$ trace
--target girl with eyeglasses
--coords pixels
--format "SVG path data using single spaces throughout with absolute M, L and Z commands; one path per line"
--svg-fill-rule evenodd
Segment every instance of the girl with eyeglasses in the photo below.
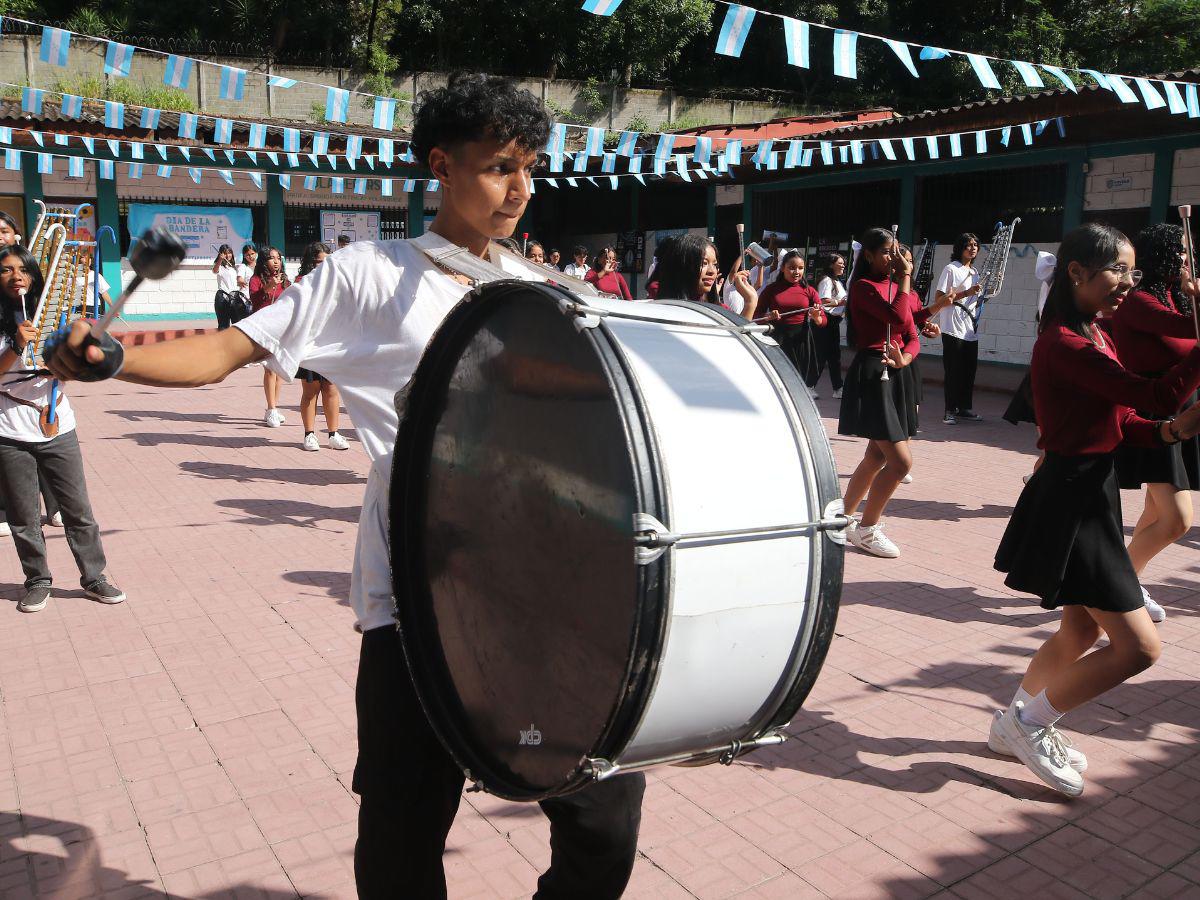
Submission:
M 1183 230 L 1179 225 L 1157 224 L 1142 231 L 1135 240 L 1136 259 L 1143 276 L 1112 317 L 1113 335 L 1125 367 L 1144 377 L 1156 377 L 1183 359 L 1194 346 L 1197 338 L 1190 305 L 1195 302 L 1195 288 L 1183 275 Z M 1126 490 L 1146 488 L 1144 510 L 1136 526 L 1127 551 L 1139 578 L 1151 560 L 1190 529 L 1194 517 L 1191 491 L 1200 490 L 1200 440 L 1192 438 L 1173 445 L 1147 448 L 1123 446 L 1118 450 L 1116 465 L 1118 485 Z M 1141 587 L 1146 607 L 1155 623 L 1165 620 L 1165 610 Z M 1196 403 L 1195 395 L 1187 403 Z
M 1145 447 L 1169 447 L 1200 433 L 1200 405 L 1171 418 L 1200 384 L 1200 350 L 1194 348 L 1155 379 L 1143 377 L 1125 369 L 1111 340 L 1096 325 L 1097 315 L 1117 312 L 1139 279 L 1132 245 L 1122 233 L 1107 225 L 1091 222 L 1068 233 L 1060 247 L 1031 362 L 1032 390 L 1045 460 L 1023 488 L 994 560 L 1010 589 L 1039 596 L 1043 609 L 1063 609 L 1059 630 L 1036 652 L 1008 709 L 994 713 L 988 745 L 995 752 L 1018 757 L 1041 781 L 1070 798 L 1082 794 L 1087 760 L 1057 728 L 1055 723 L 1066 713 L 1116 687 L 1153 664 L 1162 652 L 1159 636 L 1146 609 L 1135 568 L 1125 550 L 1114 452 L 1123 443 Z M 1103 634 L 1109 644 L 1088 653 Z

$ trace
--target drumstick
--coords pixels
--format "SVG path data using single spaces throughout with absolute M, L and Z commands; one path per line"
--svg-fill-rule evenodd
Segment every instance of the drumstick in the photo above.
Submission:
M 527 256 L 528 241 L 529 235 L 528 233 L 523 233 L 522 250 L 522 255 Z
M 128 299 L 141 285 L 145 280 L 160 280 L 166 277 L 181 264 L 186 255 L 186 247 L 178 237 L 160 226 L 146 231 L 129 252 L 129 261 L 135 272 L 135 276 L 117 300 L 111 304 L 107 313 L 100 321 L 93 323 L 90 332 L 91 339 L 98 342 L 106 333 Z
M 1183 225 L 1185 253 L 1185 263 L 1194 291 L 1196 280 L 1196 260 L 1190 221 L 1191 217 L 1191 205 L 1180 205 L 1178 211 Z M 1198 342 L 1200 340 L 1200 311 L 1198 307 L 1200 297 L 1193 297 L 1192 304 L 1193 321 Z

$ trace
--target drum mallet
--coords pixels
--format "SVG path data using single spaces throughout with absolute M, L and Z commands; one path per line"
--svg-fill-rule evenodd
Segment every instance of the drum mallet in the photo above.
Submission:
M 1178 211 L 1182 222 L 1187 272 L 1194 290 L 1196 284 L 1196 262 L 1191 225 L 1191 205 L 1180 205 Z M 1200 297 L 1192 297 L 1192 304 L 1193 319 L 1198 342 L 1200 340 L 1200 311 L 1198 307 L 1200 303 Z
M 121 295 L 111 306 L 103 318 L 93 323 L 84 343 L 84 350 L 91 346 L 99 346 L 104 354 L 104 360 L 79 372 L 78 381 L 96 381 L 112 377 L 119 372 L 123 361 L 123 346 L 108 334 L 108 330 L 132 294 L 147 280 L 161 280 L 177 269 L 186 256 L 186 247 L 180 239 L 164 228 L 155 227 L 144 232 L 131 249 L 128 258 L 135 275 Z M 49 363 L 59 344 L 66 341 L 70 328 L 61 329 L 48 340 L 43 355 L 44 362 Z

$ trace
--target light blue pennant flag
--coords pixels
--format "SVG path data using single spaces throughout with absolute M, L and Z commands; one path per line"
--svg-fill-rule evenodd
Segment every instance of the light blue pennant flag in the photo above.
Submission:
M 49 154 L 40 154 L 37 155 L 37 169 L 39 174 L 46 175 L 53 174 L 53 156 Z
M 5 168 L 8 170 L 14 170 L 19 171 L 21 168 L 20 157 L 21 159 L 21 151 L 13 149 L 7 149 L 5 152 Z
M 1060 138 L 1066 138 L 1064 118 L 1060 116 L 1055 119 L 1056 127 Z
M 653 174 L 660 177 L 665 176 L 667 163 L 670 161 L 668 157 L 661 157 L 656 156 L 653 161 Z
M 68 176 L 74 178 L 80 178 L 84 177 L 84 159 L 81 157 L 70 157 L 68 160 Z
M 939 145 L 937 138 L 937 136 L 926 136 L 924 140 L 926 144 L 928 154 L 930 159 L 938 159 L 940 154 Z
M 215 143 L 230 143 L 232 140 L 232 132 L 233 124 L 232 120 L 219 118 L 214 120 L 213 139 Z
M 629 159 L 628 172 L 636 175 L 642 171 L 643 160 L 643 156 L 639 154 L 634 156 Z
M 178 137 L 182 139 L 195 139 L 198 122 L 198 118 L 195 114 L 189 113 L 180 113 L 178 129 Z
M 617 176 L 611 174 L 608 178 L 610 190 L 616 190 L 618 187 L 618 181 Z
M 270 161 L 274 165 L 279 165 L 279 157 L 277 152 L 271 151 L 265 151 L 265 154 Z
M 1034 137 L 1041 136 L 1041 135 L 1049 124 L 1050 119 L 1045 119 L 1038 121 L 1034 127 Z
M 363 178 L 356 178 L 354 181 L 354 193 L 357 195 L 363 195 L 366 193 L 367 179 Z
M 385 178 L 380 180 L 380 192 L 382 197 L 389 197 L 393 196 L 393 180 L 389 178 Z
M 1041 68 L 1059 80 L 1063 85 L 1067 89 L 1074 93 L 1078 93 L 1078 88 L 1062 68 L 1050 65 L 1042 64 Z
M 286 152 L 295 153 L 299 151 L 300 147 L 300 131 L 296 128 L 284 128 L 282 133 L 283 135 L 283 148 Z
M 781 17 L 783 21 L 784 33 L 788 64 L 797 67 L 810 68 L 810 26 L 808 22 L 802 21 L 787 17 Z
M 316 189 L 317 185 L 317 180 L 316 176 L 311 176 L 311 175 L 304 178 L 303 186 L 305 190 L 312 191 Z
M 172 173 L 172 167 L 168 165 L 160 165 L 157 167 L 156 174 L 162 178 L 170 178 Z
M 1008 147 L 1010 142 L 1012 126 L 1004 126 L 1001 130 L 1001 135 L 1000 139 L 1001 143 L 1004 147 Z
M 1092 77 L 1100 87 L 1106 90 L 1114 90 L 1109 81 L 1107 76 L 1096 70 L 1090 69 L 1080 69 L 1080 71 Z
M 262 191 L 264 182 L 262 174 L 258 172 L 248 172 L 249 175 L 256 188 Z
M 180 153 L 187 161 L 191 162 L 191 151 L 189 147 L 183 146 L 178 146 L 177 149 Z
M 330 134 L 323 132 L 317 132 L 313 134 L 312 143 L 312 153 L 319 155 L 328 153 Z M 317 162 L 314 158 L 314 164 Z
M 845 164 L 849 162 L 849 149 L 848 145 L 838 145 L 838 157 L 840 163 Z
M 978 54 L 968 53 L 966 55 L 981 84 L 985 88 L 999 90 L 1001 86 L 987 58 Z
M 218 174 L 225 182 L 231 186 L 235 185 L 232 172 L 228 170 L 218 170 Z
M 195 60 L 185 57 L 169 54 L 164 72 L 163 83 L 168 86 L 183 90 L 188 90 Z
M 743 141 L 740 139 L 735 139 L 727 142 L 725 148 L 723 158 L 728 166 L 737 166 L 741 165 L 742 159 L 742 151 Z
M 272 87 L 285 88 L 283 89 L 294 87 L 298 82 L 294 79 L 273 75 L 268 75 L 268 86 Z
M 42 62 L 62 67 L 67 65 L 69 56 L 71 36 L 71 32 L 59 28 L 43 27 L 39 58 Z
M 803 149 L 803 142 L 800 140 L 789 140 L 787 144 L 787 148 L 784 159 L 784 168 L 794 168 L 799 166 L 800 157 Z
M 1122 102 L 1127 103 L 1139 103 L 1137 96 L 1120 75 L 1108 74 L 1106 77 L 1111 88 Z
M 546 184 L 553 188 L 558 188 L 557 180 L 555 178 L 547 177 L 542 179 L 544 182 Z
M 565 143 L 567 131 L 566 124 L 557 122 L 552 124 L 545 151 L 548 155 L 563 154 L 565 151 Z
M 750 162 L 758 168 L 762 168 L 765 165 L 773 144 L 771 140 L 758 141 L 755 150 Z
M 288 153 L 287 156 L 288 164 L 293 167 L 299 167 L 299 154 L 293 153 Z
M 116 77 L 129 77 L 134 51 L 132 46 L 112 41 L 108 41 L 107 46 L 103 71 L 105 75 Z
M 236 165 L 236 151 L 229 149 L 224 149 L 223 153 L 231 165 Z
M 691 182 L 691 177 L 687 165 L 687 156 L 680 154 L 675 156 L 675 168 L 678 175 L 686 182 Z
M 708 175 L 702 167 L 697 169 L 693 170 L 693 172 L 698 180 L 707 180 Z
M 346 139 L 345 157 L 353 169 L 354 162 L 362 155 L 362 137 L 358 135 L 349 135 Z
M 589 157 L 599 156 L 603 155 L 604 129 L 599 127 L 587 127 L 584 152 Z
M 375 157 L 371 155 L 365 155 L 363 158 L 367 165 L 370 170 L 374 171 L 375 167 Z
M 204 154 L 212 161 L 216 161 L 215 151 L 211 148 L 207 147 L 200 148 Z
M 1033 141 L 1032 126 L 1028 123 L 1024 123 L 1020 125 L 1021 135 L 1026 145 L 1032 145 Z
M 105 126 L 114 130 L 123 130 L 124 126 L 124 117 L 125 107 L 124 103 L 113 101 L 105 101 L 104 106 L 104 116 Z
M 223 65 L 220 67 L 219 92 L 219 99 L 241 101 L 244 97 L 247 71 L 231 66 Z
M 305 154 L 314 167 L 319 167 L 320 163 L 319 159 L 318 154 L 314 153 Z
M 854 164 L 861 164 L 864 162 L 863 141 L 859 140 L 852 140 L 850 144 L 850 151 L 851 159 Z
M 962 157 L 962 147 L 961 134 L 956 133 L 949 135 L 949 140 L 952 157 Z
M 380 163 L 390 168 L 394 161 L 394 143 L 392 139 L 379 139 L 377 142 L 378 156 Z
M 1185 85 L 1185 95 L 1187 106 L 1188 118 L 1200 118 L 1200 91 L 1195 83 L 1189 83 Z
M 374 101 L 373 122 L 373 128 L 388 131 L 393 130 L 397 102 L 395 98 L 376 97 Z
M 69 142 L 70 136 L 65 134 L 57 134 L 54 136 L 55 140 L 55 144 L 61 146 L 68 146 Z
M 883 38 L 884 42 L 890 47 L 900 61 L 910 73 L 914 77 L 919 77 L 919 75 L 912 58 L 910 46 L 905 42 L 888 38 Z
M 896 155 L 891 139 L 880 139 L 878 142 L 879 147 L 887 160 L 896 161 Z
M 344 193 L 344 189 L 345 179 L 342 177 L 334 177 L 330 179 L 331 187 L 331 192 L 338 194 Z
M 95 139 L 87 136 L 81 136 L 80 139 L 90 154 L 95 154 Z
M 1014 66 L 1021 77 L 1025 85 L 1032 88 L 1039 88 L 1044 87 L 1044 83 L 1039 74 L 1035 66 L 1027 62 L 1016 60 L 1008 61 Z
M 622 131 L 619 137 L 615 151 L 617 155 L 625 157 L 630 157 L 635 153 L 639 132 L 634 131 Z
M 701 164 L 706 164 L 711 160 L 712 152 L 712 138 L 708 136 L 698 136 L 696 140 L 693 158 L 696 163 Z
M 349 90 L 343 89 L 328 86 L 327 93 L 325 116 L 327 121 L 342 123 L 347 121 L 349 102 Z
M 160 144 L 156 144 L 155 147 L 161 157 L 165 161 L 168 155 L 168 150 L 166 145 Z
M 43 90 L 31 87 L 23 87 L 21 90 L 22 102 L 21 107 L 23 111 L 38 116 L 42 114 L 45 92 Z
M 1187 112 L 1187 106 L 1179 89 L 1179 85 L 1175 82 L 1169 81 L 1162 82 L 1167 101 L 1169 110 L 1172 114 L 1181 114 Z
M 262 149 L 265 145 L 267 125 L 259 123 L 252 123 L 249 129 L 248 146 L 254 149 Z
M 13 139 L 13 129 L 10 127 L 0 127 L 0 143 L 11 144 Z
M 833 42 L 833 62 L 834 74 L 838 76 L 853 79 L 857 79 L 857 69 L 856 48 L 859 35 L 855 32 L 838 29 L 834 31 Z
M 655 152 L 655 160 L 667 159 L 672 155 L 676 136 L 673 134 L 665 133 L 660 136 Z
M 61 103 L 61 113 L 65 117 L 78 119 L 82 113 L 82 97 L 73 95 L 63 95 Z
M 136 180 L 140 180 L 143 174 L 144 164 L 140 163 L 129 163 L 127 175 L 131 179 Z
M 949 51 L 939 48 L 931 46 L 923 46 L 919 54 L 919 58 L 924 61 L 938 60 L 946 58 L 951 55 Z
M 115 164 L 113 161 L 97 160 L 97 169 L 99 178 L 106 180 L 115 180 Z
M 159 126 L 161 115 L 161 110 L 156 109 L 144 108 L 141 113 L 140 122 L 140 128 L 148 130 L 156 130 Z
M 978 154 L 984 154 L 988 152 L 987 139 L 987 130 L 979 130 L 975 132 L 975 152 Z
M 115 139 L 106 139 L 106 142 L 109 148 L 110 153 L 115 157 L 120 157 L 120 141 Z
M 139 142 L 129 142 L 129 147 L 132 158 L 139 160 L 144 159 L 144 145 Z
M 435 179 L 430 179 L 427 183 L 426 188 L 428 192 L 432 193 L 438 191 L 440 187 L 440 182 Z
M 582 10 L 600 16 L 611 16 L 621 4 L 622 0 L 585 0 Z
M 34 142 L 40 147 L 44 147 L 44 139 L 42 133 L 38 131 L 29 131 L 30 136 Z
M 616 154 L 610 152 L 603 155 L 602 167 L 601 170 L 603 173 L 610 174 L 616 172 Z
M 779 169 L 780 153 L 773 151 L 768 155 L 766 169 L 769 171 L 774 171 Z
M 250 159 L 252 163 L 257 164 L 258 161 L 256 152 L 250 150 L 243 151 L 249 160 Z
M 1147 109 L 1152 110 L 1158 109 L 1167 105 L 1166 102 L 1150 80 L 1143 77 L 1135 77 L 1134 80 L 1138 87 L 1141 93 Z
M 719 34 L 715 53 L 740 58 L 756 12 L 753 8 L 730 3 L 728 7 L 724 21 Z
M 831 142 L 822 140 L 820 144 L 820 154 L 823 165 L 830 166 L 833 164 L 833 146 Z
M 911 137 L 905 137 L 900 139 L 908 161 L 915 161 L 916 157 L 915 146 L 915 138 Z
M 416 183 L 415 179 L 404 179 L 402 186 L 402 191 L 405 193 L 412 193 L 415 189 Z
M 716 168 L 718 173 L 725 174 L 729 172 L 729 164 L 727 158 L 723 155 L 718 155 L 716 162 Z

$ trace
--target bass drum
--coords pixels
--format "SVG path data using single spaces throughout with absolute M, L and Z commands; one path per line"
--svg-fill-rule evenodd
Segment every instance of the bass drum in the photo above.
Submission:
M 794 369 L 774 342 L 720 307 L 682 302 L 645 304 L 579 298 L 560 287 L 502 280 L 477 289 L 447 316 L 397 403 L 401 416 L 391 482 L 390 535 L 394 588 L 403 646 L 414 684 L 431 724 L 456 762 L 479 788 L 513 800 L 543 800 L 626 771 L 673 763 L 727 762 L 757 745 L 775 742 L 812 687 L 831 641 L 841 589 L 844 534 L 836 471 L 819 416 Z

